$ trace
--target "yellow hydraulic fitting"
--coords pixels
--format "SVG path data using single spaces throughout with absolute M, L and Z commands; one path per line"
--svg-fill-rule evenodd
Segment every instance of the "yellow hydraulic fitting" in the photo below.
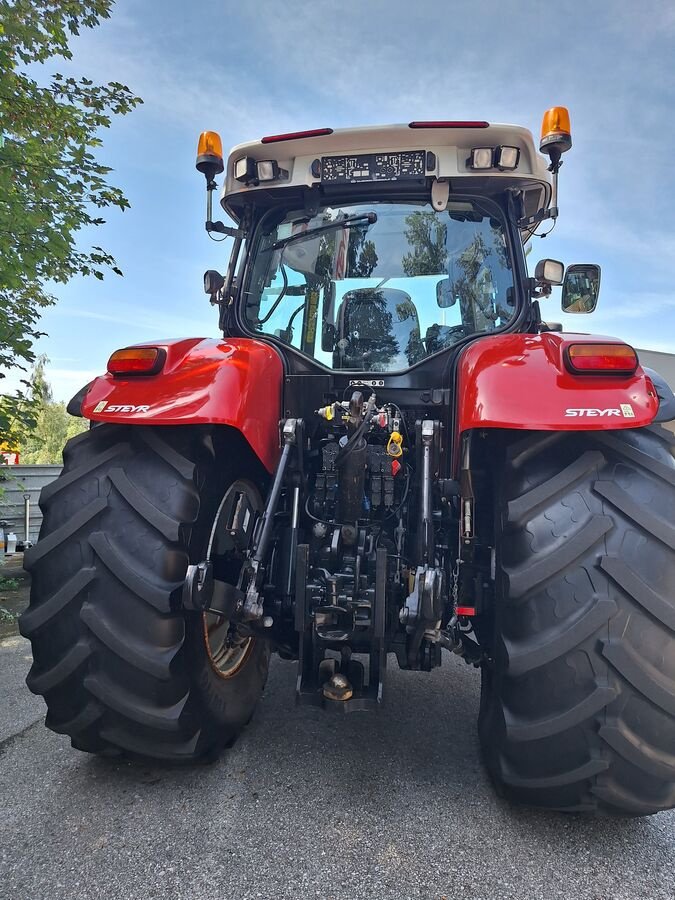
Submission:
M 393 458 L 397 458 L 401 456 L 403 452 L 402 444 L 403 438 L 399 432 L 395 431 L 391 433 L 391 435 L 387 444 L 386 451 L 389 456 Z
M 317 414 L 328 421 L 332 421 L 335 416 L 335 404 L 331 404 L 317 410 Z

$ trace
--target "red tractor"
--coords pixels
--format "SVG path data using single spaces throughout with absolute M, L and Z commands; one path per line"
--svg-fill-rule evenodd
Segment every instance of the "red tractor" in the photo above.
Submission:
M 671 433 L 654 424 L 675 418 L 675 397 L 660 377 L 641 368 L 634 348 L 617 339 L 566 332 L 542 320 L 539 302 L 561 283 L 563 310 L 588 314 L 597 304 L 600 268 L 543 260 L 529 277 L 524 246 L 542 223 L 555 221 L 560 157 L 571 145 L 569 115 L 558 106 L 544 116 L 539 156 L 527 129 L 478 121 L 412 122 L 406 125 L 272 135 L 234 148 L 227 162 L 221 203 L 234 225 L 211 220 L 214 180 L 225 168 L 219 136 L 207 131 L 200 138 L 197 167 L 207 178 L 208 233 L 234 239 L 226 276 L 207 271 L 204 285 L 219 313 L 222 338 L 162 340 L 113 352 L 107 370 L 72 399 L 69 410 L 90 420 L 91 429 L 66 444 L 63 474 L 41 494 L 44 525 L 25 562 L 32 574 L 32 598 L 20 626 L 34 648 L 28 686 L 48 703 L 47 725 L 84 751 L 187 762 L 232 743 L 251 717 L 265 684 L 271 651 L 298 662 L 297 699 L 338 713 L 375 709 L 384 701 L 386 666 L 394 657 L 400 669 L 431 671 L 447 649 L 482 671 L 482 693 L 478 725 L 485 763 L 498 789 L 513 800 L 558 809 L 644 815 L 675 807 L 675 470 Z

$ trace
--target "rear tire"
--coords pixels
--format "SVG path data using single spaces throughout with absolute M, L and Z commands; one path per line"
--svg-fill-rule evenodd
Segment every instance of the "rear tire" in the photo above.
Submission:
M 174 761 L 190 761 L 215 752 L 233 740 L 249 720 L 266 681 L 269 653 L 267 643 L 255 640 L 227 679 L 219 676 L 208 653 L 202 614 L 181 611 L 181 593 L 188 563 L 204 559 L 211 525 L 219 502 L 234 474 L 228 467 L 257 473 L 255 460 L 239 435 L 232 431 L 225 440 L 226 455 L 215 453 L 212 433 L 207 428 L 123 426 L 103 424 L 67 442 L 62 475 L 43 490 L 40 501 L 44 519 L 38 543 L 26 555 L 26 567 L 32 574 L 31 603 L 19 622 L 22 634 L 31 639 L 34 662 L 26 681 L 32 692 L 43 695 L 48 707 L 46 725 L 54 731 L 69 735 L 75 748 L 96 753 L 127 754 Z
M 498 582 L 494 662 L 484 668 L 479 728 L 484 760 L 501 793 L 513 801 L 569 811 L 600 811 L 615 815 L 644 816 L 675 807 L 675 466 L 672 434 L 660 428 L 586 433 L 535 433 L 514 441 L 506 451 L 496 538 Z

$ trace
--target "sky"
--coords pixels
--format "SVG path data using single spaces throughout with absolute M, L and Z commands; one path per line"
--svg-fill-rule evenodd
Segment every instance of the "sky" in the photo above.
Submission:
M 213 0 L 118 0 L 109 21 L 73 40 L 73 63 L 54 60 L 47 70 L 80 73 L 100 82 L 122 80 L 145 102 L 105 132 L 99 158 L 114 169 L 109 179 L 126 193 L 132 209 L 108 212 L 106 225 L 81 235 L 83 245 L 100 244 L 113 253 L 125 274 L 100 281 L 77 279 L 54 290 L 59 302 L 45 313 L 41 326 L 48 334 L 35 347 L 50 358 L 47 374 L 56 399 L 65 400 L 104 369 L 110 352 L 129 344 L 176 336 L 216 336 L 218 319 L 201 287 L 205 268 L 226 269 L 230 243 L 211 243 L 203 228 L 205 205 L 204 179 L 194 168 L 198 134 L 206 129 L 219 131 L 225 148 L 267 134 L 321 127 L 340 127 L 440 119 L 481 119 L 525 125 L 538 137 L 543 111 L 557 104 L 570 109 L 574 144 L 560 172 L 559 221 L 550 237 L 535 240 L 529 259 L 530 270 L 541 257 L 602 265 L 599 310 L 586 318 L 561 314 L 559 288 L 543 304 L 543 317 L 575 330 L 614 335 L 645 349 L 675 352 L 675 231 L 671 222 L 675 192 L 675 64 L 675 7 L 670 0 L 562 0 L 556 3 L 492 0 L 303 0 L 256 0 L 248 3 Z

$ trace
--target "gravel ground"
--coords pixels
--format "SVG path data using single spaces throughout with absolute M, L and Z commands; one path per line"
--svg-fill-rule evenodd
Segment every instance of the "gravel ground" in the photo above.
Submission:
M 502 898 L 590 898 L 594 900 L 675 898 L 675 811 L 640 820 L 587 819 L 511 808 L 495 797 L 479 764 L 475 724 L 479 679 L 474 670 L 446 657 L 444 667 L 428 676 L 391 670 L 388 685 L 389 706 L 381 713 L 339 717 L 294 705 L 294 664 L 275 661 L 263 702 L 242 739 L 214 765 L 181 769 L 125 764 L 92 758 L 71 749 L 67 740 L 42 727 L 42 701 L 30 695 L 22 682 L 30 660 L 28 643 L 15 636 L 0 643 L 0 897 L 5 898 L 233 898 L 465 898 L 495 900 Z

